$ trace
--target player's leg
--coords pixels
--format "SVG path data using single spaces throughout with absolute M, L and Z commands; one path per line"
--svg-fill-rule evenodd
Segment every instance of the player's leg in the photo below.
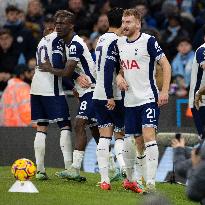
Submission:
M 125 134 L 124 141 L 123 156 L 125 164 L 127 178 L 123 183 L 123 185 L 125 189 L 129 189 L 133 191 L 138 193 L 142 191 L 139 187 L 136 181 L 134 173 L 134 168 L 136 157 L 136 149 L 134 136 L 137 136 L 141 134 L 141 128 L 136 124 L 139 124 L 141 119 L 140 118 L 137 107 L 126 107 L 125 110 Z
M 198 113 L 199 111 L 199 115 L 200 119 L 199 119 L 201 126 L 202 133 L 200 137 L 203 139 L 205 139 L 205 106 L 202 106 L 200 107 Z
M 141 185 L 141 188 L 144 188 L 145 183 L 146 179 L 146 157 L 145 152 L 144 141 L 142 135 L 140 136 L 135 137 L 136 147 L 136 155 L 135 172 L 135 176 L 138 183 L 139 184 Z
M 116 174 L 111 178 L 111 182 L 114 181 L 120 180 L 126 177 L 125 163 L 123 157 L 124 136 L 124 102 L 121 100 L 117 100 L 115 101 L 116 105 L 114 111 L 113 109 L 113 114 L 112 116 L 115 127 L 114 130 L 115 141 L 114 148 L 115 154 L 119 165 L 119 169 L 116 169 Z
M 77 175 L 79 178 L 80 174 L 80 171 L 82 163 L 84 156 L 85 148 L 87 143 L 86 126 L 88 125 L 88 121 L 87 119 L 79 118 L 77 116 L 75 126 L 75 131 L 76 135 L 75 138 L 75 147 L 73 153 L 73 162 L 71 168 L 72 168 L 72 172 L 71 174 L 76 177 Z
M 205 119 L 203 123 L 202 125 L 202 119 L 204 119 L 204 115 L 203 117 L 204 111 L 203 113 L 204 108 L 202 107 L 201 106 L 199 110 L 198 110 L 194 107 L 195 108 L 191 108 L 191 110 L 193 117 L 194 123 L 198 133 L 199 137 L 201 138 L 203 134 L 205 125 Z
M 142 132 L 144 140 L 145 147 L 146 161 L 146 192 L 151 192 L 155 191 L 155 181 L 158 163 L 158 159 L 159 155 L 158 146 L 156 140 L 156 131 L 158 124 L 159 115 L 160 111 L 156 103 L 151 103 L 143 106 L 142 117 Z
M 34 148 L 35 156 L 36 160 L 37 170 L 36 178 L 40 180 L 44 180 L 48 179 L 48 177 L 45 171 L 44 156 L 45 158 L 45 144 L 48 127 L 49 123 L 48 122 L 47 116 L 42 104 L 41 100 L 42 96 L 39 96 L 31 95 L 31 116 L 32 122 L 38 123 L 37 124 L 37 130 L 34 141 Z
M 90 130 L 93 137 L 97 145 L 99 142 L 100 135 L 99 130 L 97 125 L 91 126 L 90 125 L 89 123 Z
M 78 111 L 78 115 L 76 116 L 75 125 L 75 135 L 76 133 L 75 140 L 75 147 L 73 153 L 73 158 L 71 166 L 67 171 L 59 173 L 59 176 L 65 178 L 77 181 L 84 181 L 87 179 L 85 178 L 80 176 L 80 172 L 81 166 L 84 156 L 85 149 L 87 142 L 86 128 L 88 124 L 89 120 L 89 114 L 91 109 L 92 93 L 85 93 L 80 99 L 80 103 Z
M 71 128 L 71 124 L 70 120 L 62 120 L 64 121 L 59 121 L 57 122 L 58 126 L 60 129 L 60 145 L 63 156 L 64 162 L 65 170 L 69 169 L 72 163 L 72 141 Z
M 113 133 L 113 124 L 111 120 L 110 119 L 109 112 L 106 107 L 106 105 L 107 101 L 103 100 L 93 100 L 94 108 L 95 108 L 96 116 L 98 124 L 100 136 L 99 142 L 97 146 L 97 151 L 96 151 L 99 170 L 101 177 L 101 181 L 100 185 L 101 189 L 105 190 L 109 190 L 111 188 L 110 185 L 109 172 L 108 174 L 109 168 L 109 150 Z
M 38 123 L 37 124 L 37 131 L 34 142 L 34 147 L 36 162 L 37 167 L 37 171 L 36 178 L 40 180 L 47 180 L 48 178 L 47 174 L 46 173 L 44 161 L 45 155 L 45 143 L 47 134 L 48 126 L 49 123 L 45 122 L 40 122 Z
M 65 165 L 65 169 L 68 169 L 72 161 L 72 152 L 71 127 L 69 110 L 68 105 L 66 99 L 64 95 L 60 96 L 43 96 L 42 100 L 43 98 L 44 111 L 45 109 L 49 120 L 49 122 L 53 123 L 57 122 L 58 125 L 61 130 L 60 135 L 60 147 L 62 152 Z

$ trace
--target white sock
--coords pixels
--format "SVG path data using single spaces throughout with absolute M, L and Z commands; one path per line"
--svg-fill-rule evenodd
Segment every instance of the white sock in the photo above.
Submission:
M 127 177 L 128 180 L 132 182 L 135 181 L 134 172 L 134 167 L 136 155 L 136 149 L 135 142 L 133 137 L 128 137 L 124 139 L 123 154 L 123 156 L 125 164 L 126 171 Z
M 72 167 L 78 170 L 76 170 L 78 173 L 79 175 L 81 167 L 81 166 L 83 159 L 84 155 L 84 151 L 74 150 L 73 155 L 73 160 Z
M 70 167 L 72 163 L 72 148 L 71 133 L 70 131 L 65 129 L 66 130 L 61 130 L 60 141 L 60 145 L 64 160 L 65 169 L 71 168 Z
M 147 185 L 148 183 L 155 184 L 156 173 L 157 171 L 158 161 L 159 153 L 157 144 L 155 140 L 154 141 L 146 142 L 145 145 L 146 162 L 146 181 Z
M 37 171 L 44 172 L 45 172 L 44 162 L 45 150 L 45 145 L 46 133 L 41 132 L 37 132 L 35 137 L 34 144 L 35 157 L 36 159 Z
M 123 168 L 125 168 L 125 163 L 123 157 L 123 146 L 124 140 L 122 139 L 116 139 L 114 146 L 114 149 L 117 160 L 119 164 L 120 170 Z
M 99 168 L 99 170 L 101 177 L 101 182 L 105 182 L 110 183 L 110 180 L 108 175 L 109 163 L 109 148 L 111 140 L 111 138 L 103 138 L 101 137 L 97 146 L 97 152 L 96 150 L 98 164 Z
M 135 171 L 136 175 L 135 175 L 137 180 L 141 180 L 142 178 L 143 177 L 146 182 L 146 154 L 145 156 L 144 152 L 140 154 L 137 150 L 136 155 L 137 155 L 136 158 Z

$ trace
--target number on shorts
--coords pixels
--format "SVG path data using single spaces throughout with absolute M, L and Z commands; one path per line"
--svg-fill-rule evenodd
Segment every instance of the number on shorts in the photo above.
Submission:
M 146 111 L 147 115 L 148 120 L 149 119 L 151 119 L 155 118 L 155 109 L 148 108 Z
M 86 110 L 87 102 L 86 101 L 82 101 L 81 105 L 80 106 L 80 110 Z

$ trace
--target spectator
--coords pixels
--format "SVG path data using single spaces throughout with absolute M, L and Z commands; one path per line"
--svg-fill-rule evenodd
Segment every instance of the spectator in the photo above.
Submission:
M 4 25 L 6 21 L 5 16 L 5 10 L 9 5 L 13 5 L 17 7 L 21 10 L 25 12 L 27 11 L 27 7 L 28 3 L 29 0 L 0 0 L 0 26 L 3 26 Z
M 19 65 L 14 69 L 15 76 L 8 81 L 8 84 L 4 91 L 0 102 L 1 112 L 0 122 L 1 126 L 13 126 L 11 127 L 27 126 L 31 124 L 31 120 L 30 99 L 30 85 L 25 82 L 30 81 L 31 81 L 33 75 L 33 71 L 29 70 L 27 66 L 23 65 Z
M 157 27 L 157 23 L 155 19 L 149 14 L 149 9 L 147 4 L 145 0 L 141 0 L 141 1 L 136 2 L 138 3 L 133 4 L 133 7 L 138 10 L 142 17 L 142 28 L 146 28 L 148 27 L 155 28 Z
M 30 31 L 24 27 L 23 23 L 19 20 L 19 11 L 17 7 L 13 6 L 8 6 L 6 9 L 6 16 L 7 20 L 4 26 L 4 28 L 6 28 L 10 30 L 12 35 L 13 35 L 14 41 L 14 45 L 18 53 L 23 53 L 23 54 L 27 62 L 30 58 L 35 57 L 35 55 L 36 43 Z
M 205 179 L 205 142 L 201 141 L 195 148 L 186 152 L 186 150 L 189 150 L 185 146 L 185 142 L 184 138 L 179 139 L 181 140 L 173 139 L 172 142 L 172 146 L 174 149 L 174 159 L 175 169 L 176 173 L 183 177 L 188 179 L 187 182 L 188 182 L 187 187 L 187 195 L 191 200 L 201 202 L 202 205 L 204 205 L 205 203 L 205 185 L 204 187 Z
M 82 0 L 68 0 L 68 10 L 75 14 L 76 21 L 75 22 L 75 32 L 78 32 L 80 30 L 85 30 L 87 29 L 91 31 L 92 29 L 92 24 L 90 19 L 84 8 L 84 5 Z
M 43 23 L 44 19 L 42 6 L 39 0 L 30 0 L 28 6 L 25 25 L 29 30 L 31 30 L 33 37 L 38 41 L 40 41 L 41 38 L 43 33 Z
M 166 29 L 162 32 L 162 46 L 164 50 L 166 55 L 170 61 L 173 60 L 174 56 L 177 54 L 177 50 L 176 49 L 178 40 L 183 37 L 189 37 L 187 31 L 182 28 L 181 25 L 181 19 L 179 14 L 175 13 L 169 16 L 168 17 L 168 25 Z
M 43 3 L 44 13 L 47 14 L 45 15 L 50 14 L 54 15 L 57 10 L 59 10 L 66 9 L 67 7 L 67 1 L 65 0 L 41 0 L 42 5 Z
M 191 0 L 179 0 L 181 1 L 177 0 L 166 0 L 165 3 L 169 3 L 174 5 L 178 7 L 180 10 L 181 11 L 188 13 L 191 13 L 192 11 L 193 1 Z
M 193 168 L 189 169 L 188 176 L 188 181 L 187 190 L 186 190 L 188 198 L 192 200 L 197 202 L 201 202 L 202 205 L 205 205 L 205 185 L 204 187 L 205 179 L 205 143 L 201 143 L 197 149 L 192 150 L 191 160 L 192 162 L 192 167 Z
M 10 79 L 14 69 L 18 62 L 19 54 L 14 47 L 13 38 L 9 30 L 5 29 L 1 29 L 0 32 L 0 91 L 3 91 L 7 84 L 7 81 Z
M 93 43 L 93 41 L 94 39 L 100 35 L 104 34 L 106 31 L 107 33 L 107 31 L 109 27 L 108 19 L 106 14 L 103 14 L 99 16 L 96 24 L 94 27 L 94 31 L 92 34 L 91 32 L 90 39 Z
M 194 52 L 192 49 L 192 47 L 191 42 L 189 38 L 184 37 L 184 38 L 179 39 L 177 46 L 177 50 L 178 52 L 175 58 L 173 59 L 172 64 L 172 76 L 178 87 L 178 90 L 176 94 L 178 93 L 179 96 L 185 96 L 187 93 L 186 89 L 187 90 L 189 89 L 191 77 L 192 63 L 194 56 Z M 181 78 L 182 82 L 183 80 L 183 84 L 181 86 L 179 82 Z M 181 91 L 183 91 L 184 89 L 184 93 L 182 95 Z

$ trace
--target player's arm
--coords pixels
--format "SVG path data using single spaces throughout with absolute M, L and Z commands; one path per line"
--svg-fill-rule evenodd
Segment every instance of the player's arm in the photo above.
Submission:
M 160 107 L 161 106 L 168 103 L 168 98 L 169 94 L 168 96 L 169 89 L 171 78 L 171 67 L 168 60 L 167 59 L 165 55 L 164 57 L 163 57 L 159 60 L 159 64 L 161 65 L 163 72 L 163 82 L 162 89 L 160 93 L 159 99 L 158 103 Z
M 90 83 L 86 76 L 79 75 L 78 73 L 74 71 L 77 65 L 78 61 L 79 60 L 75 60 L 80 56 L 73 56 L 75 57 L 74 60 L 71 60 L 67 61 L 66 66 L 64 63 L 63 56 L 65 52 L 65 45 L 61 40 L 57 39 L 53 41 L 52 48 L 52 57 L 53 67 L 51 64 L 49 60 L 47 58 L 46 62 L 39 65 L 39 69 L 43 72 L 49 72 L 57 76 L 66 77 L 68 77 L 72 79 L 77 81 L 77 82 L 82 88 L 86 88 L 90 87 Z
M 159 95 L 158 104 L 158 106 L 160 106 L 164 105 L 168 103 L 168 97 L 169 97 L 168 93 L 170 84 L 171 76 L 171 67 L 163 51 L 154 37 L 153 36 L 149 38 L 148 43 L 148 47 L 147 45 L 148 51 L 149 55 L 150 53 L 150 58 L 154 59 L 154 60 L 158 61 L 158 62 L 161 66 L 163 70 L 163 82 L 162 89 Z
M 197 62 L 204 71 L 205 69 L 205 48 L 204 47 L 200 47 L 196 52 L 196 60 Z
M 109 45 L 108 49 L 105 62 L 104 69 L 104 80 L 105 92 L 108 100 L 106 105 L 109 110 L 113 110 L 115 106 L 115 103 L 113 93 L 113 75 L 115 68 L 119 67 L 118 63 L 119 61 L 119 54 L 118 50 L 116 46 L 116 41 L 114 41 Z
M 202 95 L 205 95 L 205 86 L 202 87 L 195 93 L 194 104 L 197 110 L 198 108 L 199 110 L 199 105 L 201 101 L 202 103 Z
M 197 50 L 195 56 L 196 54 L 196 60 L 200 67 L 204 70 L 205 70 L 205 48 L 203 47 L 202 47 Z M 194 104 L 197 109 L 199 109 L 199 105 L 201 101 L 202 103 L 202 95 L 204 95 L 205 93 L 205 86 L 203 87 L 202 87 L 195 93 Z

